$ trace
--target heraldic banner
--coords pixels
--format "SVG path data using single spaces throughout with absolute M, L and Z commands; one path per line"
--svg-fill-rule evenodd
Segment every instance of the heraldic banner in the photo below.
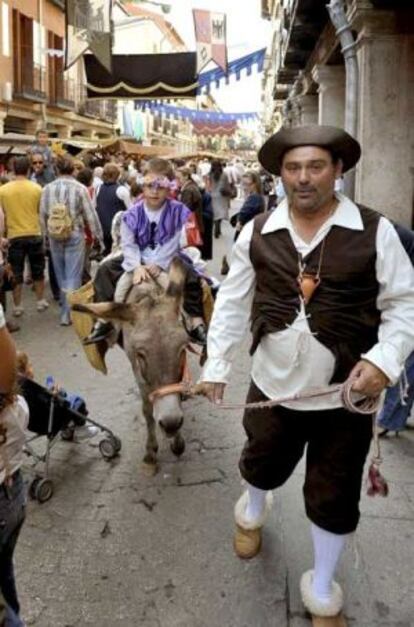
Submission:
M 223 13 L 210 12 L 205 10 L 193 9 L 193 13 L 195 29 L 197 50 L 197 73 L 200 73 L 205 66 L 212 60 L 226 73 L 227 67 L 226 25 L 226 15 Z

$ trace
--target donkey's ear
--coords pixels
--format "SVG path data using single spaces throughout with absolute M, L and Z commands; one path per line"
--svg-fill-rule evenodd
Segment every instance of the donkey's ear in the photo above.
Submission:
M 82 313 L 87 313 L 92 315 L 95 317 L 107 320 L 132 321 L 136 318 L 136 307 L 130 304 L 110 302 L 104 303 L 97 303 L 85 305 L 79 304 L 72 305 L 72 311 Z
M 172 298 L 180 306 L 183 296 L 184 286 L 186 278 L 187 273 L 187 269 L 183 261 L 179 257 L 175 257 L 172 262 L 170 267 L 169 274 L 169 280 L 168 285 L 166 289 L 166 296 Z

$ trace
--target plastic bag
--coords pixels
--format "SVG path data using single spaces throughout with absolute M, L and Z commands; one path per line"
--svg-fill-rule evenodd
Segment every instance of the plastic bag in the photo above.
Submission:
M 203 243 L 197 222 L 197 219 L 195 213 L 191 213 L 186 223 L 186 237 L 188 246 L 202 246 Z

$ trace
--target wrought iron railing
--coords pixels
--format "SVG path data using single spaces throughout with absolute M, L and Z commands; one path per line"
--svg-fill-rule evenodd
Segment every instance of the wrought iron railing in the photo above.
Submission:
M 15 78 L 14 91 L 16 97 L 43 103 L 47 101 L 47 72 L 45 67 L 38 64 L 29 64 L 27 63 L 22 65 L 20 70 Z

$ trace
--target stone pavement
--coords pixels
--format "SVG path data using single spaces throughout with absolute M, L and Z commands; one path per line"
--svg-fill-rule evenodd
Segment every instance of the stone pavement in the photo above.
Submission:
M 17 579 L 26 623 L 39 627 L 258 627 L 309 627 L 299 598 L 298 585 L 300 574 L 311 565 L 311 544 L 301 496 L 304 466 L 300 466 L 287 484 L 275 494 L 275 508 L 264 534 L 264 550 L 258 558 L 245 564 L 232 555 L 233 505 L 241 490 L 236 461 L 244 438 L 238 412 L 223 412 L 201 399 L 186 401 L 184 433 L 188 446 L 181 460 L 176 460 L 164 440 L 160 451 L 161 472 L 154 478 L 146 478 L 140 470 L 145 430 L 134 381 L 127 360 L 118 348 L 111 351 L 107 378 L 90 369 L 72 330 L 59 328 L 56 306 L 45 314 L 27 313 L 22 320 L 23 331 L 14 337 L 31 355 L 39 382 L 49 373 L 68 389 L 86 396 L 91 416 L 112 428 L 123 440 L 121 456 L 110 463 L 101 459 L 96 442 L 77 444 L 58 442 L 53 452 L 52 475 L 56 485 L 55 496 L 43 506 L 31 501 L 16 556 Z M 384 473 L 390 483 L 389 499 L 362 499 L 363 516 L 354 544 L 347 548 L 338 576 L 347 596 L 346 612 L 350 625 L 357 627 L 407 627 L 414 625 L 413 576 L 414 430 L 384 442 Z M 227 397 L 230 402 L 244 399 L 248 381 L 247 342 L 241 349 Z M 213 269 L 217 272 L 219 258 L 231 241 L 230 229 L 225 226 L 225 237 L 219 241 Z M 28 309 L 33 296 L 27 295 Z

